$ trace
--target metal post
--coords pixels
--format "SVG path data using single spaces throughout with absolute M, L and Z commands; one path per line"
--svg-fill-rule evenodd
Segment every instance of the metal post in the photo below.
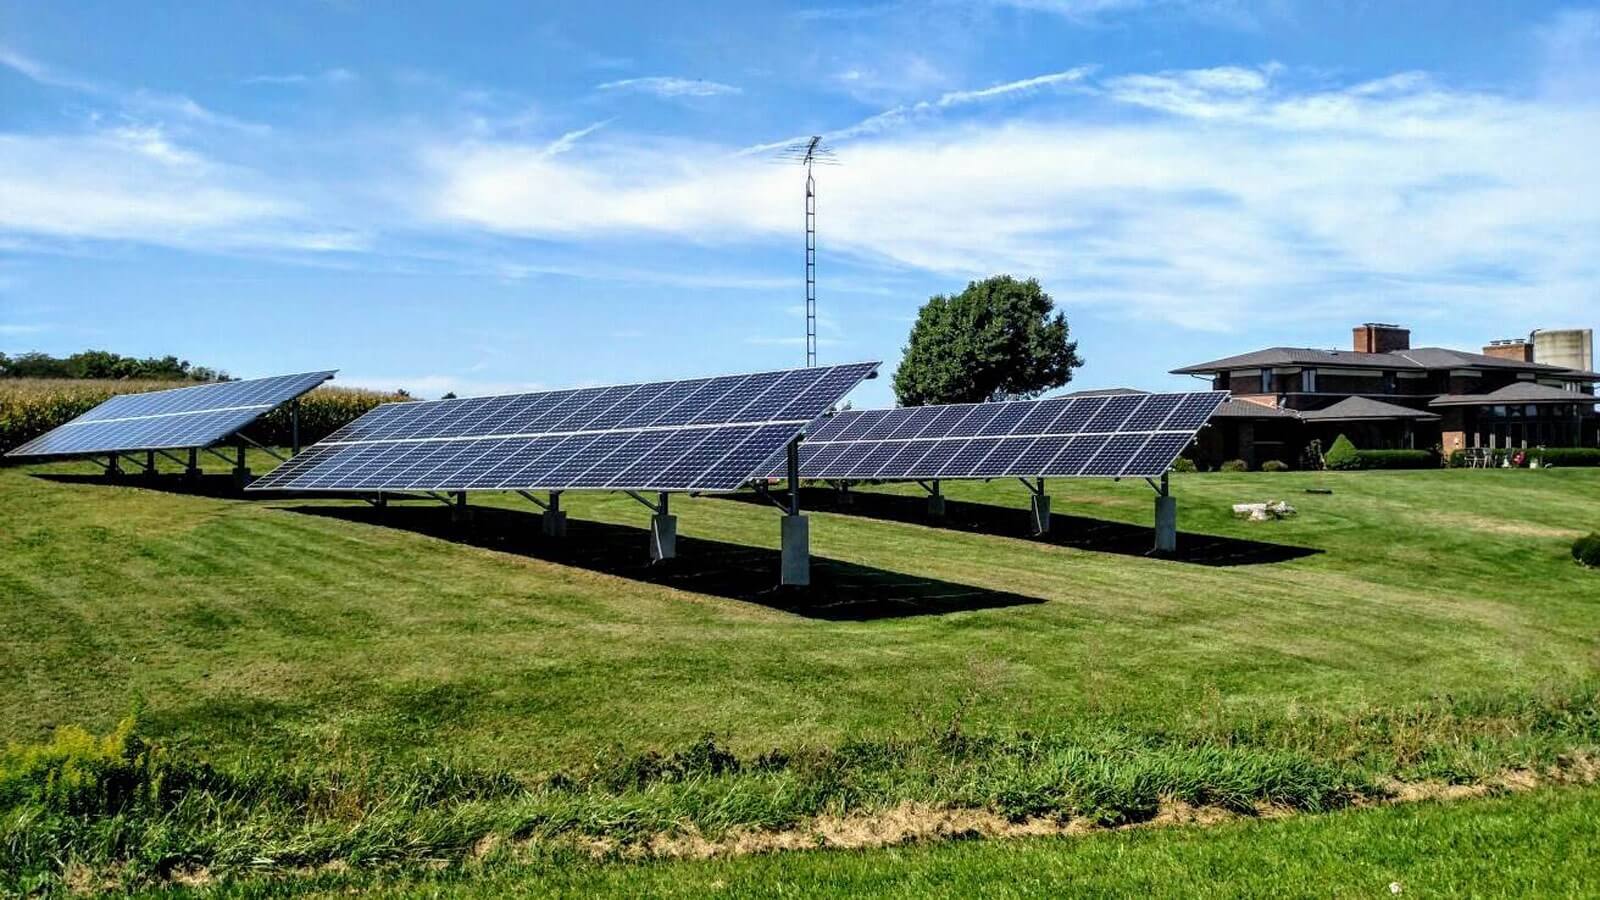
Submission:
M 548 537 L 557 538 L 566 536 L 566 514 L 560 506 L 561 491 L 550 491 L 549 499 L 541 515 L 541 523 L 543 534 Z
M 1036 480 L 1034 485 L 1030 486 L 1031 499 L 1030 522 L 1033 534 L 1037 536 L 1044 536 L 1050 532 L 1052 523 L 1051 499 L 1045 492 L 1045 480 L 1041 477 Z
M 659 491 L 657 500 L 651 520 L 651 558 L 654 562 L 676 558 L 676 517 L 669 513 L 669 493 Z
M 184 474 L 185 478 L 193 481 L 198 479 L 201 473 L 198 463 L 198 448 L 189 448 L 186 469 Z
M 154 479 L 157 475 L 156 455 L 154 451 L 146 451 L 144 476 Z
M 471 510 L 467 503 L 467 494 L 463 491 L 453 493 L 454 502 L 451 506 L 451 522 L 459 524 L 469 522 L 471 518 Z
M 928 512 L 930 517 L 938 519 L 944 518 L 946 514 L 946 507 L 945 498 L 942 492 L 940 479 L 933 479 L 929 487 Z
M 781 521 L 781 565 L 780 584 L 786 586 L 808 586 L 810 582 L 809 525 L 808 518 L 800 514 L 800 484 L 799 441 L 789 443 L 787 452 L 789 491 L 789 502 L 787 511 Z
M 298 455 L 300 448 L 299 419 L 299 398 L 291 401 L 289 410 L 291 433 L 291 455 Z
M 251 473 L 247 465 L 246 444 L 241 440 L 237 445 L 236 452 L 236 461 L 233 471 L 233 476 L 237 485 L 242 487 L 249 482 Z
M 1170 495 L 1168 475 L 1164 473 L 1161 478 L 1155 502 L 1155 551 L 1159 554 L 1171 554 L 1177 550 L 1177 516 L 1176 499 Z
M 110 480 L 115 480 L 121 476 L 122 472 L 120 465 L 120 460 L 117 454 L 113 453 L 109 455 L 105 475 Z

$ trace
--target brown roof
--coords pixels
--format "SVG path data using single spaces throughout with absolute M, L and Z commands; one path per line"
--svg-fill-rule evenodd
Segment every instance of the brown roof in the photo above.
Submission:
M 1274 347 L 1171 370 L 1173 374 L 1205 374 L 1237 368 L 1265 368 L 1287 366 L 1313 366 L 1321 368 L 1373 368 L 1403 371 L 1420 371 L 1467 368 L 1525 371 L 1585 381 L 1600 381 L 1600 374 L 1543 364 L 1437 347 L 1426 347 L 1377 353 L 1308 348 Z
M 1578 393 L 1531 382 L 1519 382 L 1485 394 L 1447 395 L 1439 397 L 1429 404 L 1434 407 L 1516 404 L 1559 404 L 1572 403 L 1593 405 L 1598 401 L 1594 395 Z
M 1258 419 L 1299 419 L 1295 412 L 1277 407 L 1243 400 L 1231 399 L 1221 404 L 1213 415 L 1213 418 Z
M 1303 411 L 1299 413 L 1300 418 L 1309 422 L 1329 422 L 1395 420 L 1438 421 L 1441 417 L 1437 414 L 1359 396 L 1350 396 L 1324 409 Z

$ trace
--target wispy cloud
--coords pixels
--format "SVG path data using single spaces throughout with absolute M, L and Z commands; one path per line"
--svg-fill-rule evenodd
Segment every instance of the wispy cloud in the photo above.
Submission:
M 242 83 L 248 85 L 291 87 L 318 84 L 339 85 L 356 81 L 358 77 L 353 71 L 339 66 L 312 73 L 264 74 L 243 79 Z
M 740 94 L 741 88 L 713 81 L 670 76 L 650 76 L 609 81 L 596 86 L 599 91 L 627 91 L 645 93 L 664 98 L 694 97 L 698 98 Z
M 1092 81 L 1084 68 L 940 96 L 905 108 L 936 113 L 1067 84 L 1077 89 L 1070 106 L 1055 106 L 1048 117 L 1019 116 L 980 125 L 932 114 L 915 129 L 853 127 L 846 165 L 826 171 L 825 241 L 831 252 L 959 278 L 1004 271 L 1041 275 L 1079 303 L 1100 303 L 1123 314 L 1208 328 L 1285 308 L 1286 297 L 1333 304 L 1327 315 L 1347 314 L 1353 298 L 1382 296 L 1385 309 L 1471 308 L 1500 301 L 1508 285 L 1539 310 L 1576 312 L 1592 302 L 1593 258 L 1600 253 L 1600 173 L 1586 160 L 1600 140 L 1600 120 L 1563 100 L 1453 89 L 1414 73 L 1331 88 L 1298 86 L 1276 66 L 1167 71 Z M 501 145 L 443 149 L 433 156 L 439 181 L 432 215 L 492 232 L 575 240 L 607 235 L 650 236 L 714 244 L 785 240 L 793 233 L 791 175 L 750 155 L 721 156 L 708 147 L 644 148 L 618 143 L 552 161 L 536 148 Z M 1105 112 L 1138 108 L 1143 116 L 1106 116 Z
M 566 132 L 546 146 L 545 150 L 546 156 L 555 156 L 570 150 L 581 140 L 610 124 L 614 120 L 607 119 L 582 128 Z

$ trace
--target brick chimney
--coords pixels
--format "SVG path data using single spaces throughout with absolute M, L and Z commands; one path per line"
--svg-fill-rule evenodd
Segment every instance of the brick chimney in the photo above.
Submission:
M 1521 362 L 1533 362 L 1534 346 L 1523 338 L 1494 340 L 1482 350 L 1484 355 Z
M 1353 348 L 1355 352 L 1370 353 L 1387 353 L 1393 351 L 1410 349 L 1409 342 L 1409 330 L 1396 325 L 1380 323 L 1365 323 L 1353 329 Z

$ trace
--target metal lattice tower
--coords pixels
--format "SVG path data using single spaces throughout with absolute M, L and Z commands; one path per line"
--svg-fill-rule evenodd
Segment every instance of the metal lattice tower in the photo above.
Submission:
M 814 164 L 831 164 L 834 160 L 833 151 L 821 143 L 821 136 L 812 136 L 809 140 L 786 147 L 781 156 L 801 163 L 806 168 L 805 189 L 805 273 L 806 367 L 814 367 L 817 363 L 816 237 L 816 184 L 813 169 Z

